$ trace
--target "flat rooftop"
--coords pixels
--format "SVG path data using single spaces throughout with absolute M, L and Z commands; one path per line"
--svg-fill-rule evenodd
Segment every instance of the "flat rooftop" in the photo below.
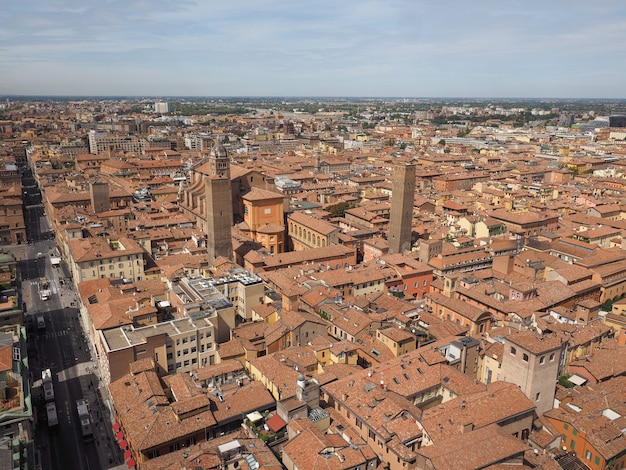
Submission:
M 127 325 L 101 332 L 108 347 L 109 351 L 113 351 L 127 348 L 147 343 L 146 339 L 154 336 L 165 335 L 172 337 L 182 334 L 200 329 L 212 328 L 214 324 L 207 318 L 183 318 L 152 325 L 136 328 Z

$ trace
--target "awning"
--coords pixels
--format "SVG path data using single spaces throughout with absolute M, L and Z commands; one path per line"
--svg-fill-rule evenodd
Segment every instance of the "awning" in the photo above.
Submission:
M 263 415 L 257 411 L 255 411 L 246 415 L 247 419 L 252 423 L 255 423 L 263 419 Z
M 129 449 L 124 452 L 124 459 L 127 460 L 131 458 L 132 456 L 132 454 L 130 450 Z
M 121 428 L 119 424 L 117 422 L 113 424 L 112 428 L 114 433 L 115 433 L 119 432 Z
M 574 374 L 575 375 L 570 376 L 567 380 L 572 383 L 578 386 L 580 386 L 587 382 L 587 379 L 578 375 Z
M 135 460 L 132 458 L 131 458 L 126 461 L 127 466 L 131 469 L 135 467 Z
M 238 440 L 232 440 L 232 441 L 222 444 L 218 446 L 218 451 L 220 454 L 224 454 L 233 450 L 238 449 L 240 448 L 240 444 Z
M 122 449 L 126 449 L 128 445 L 126 440 L 121 440 L 119 443 L 120 448 Z
M 171 306 L 170 302 L 168 301 L 161 301 L 158 303 L 158 307 L 162 308 L 166 308 Z
M 123 432 L 120 431 L 115 434 L 115 436 L 117 441 L 121 441 L 124 437 L 124 436 Z
M 265 423 L 270 430 L 275 433 L 276 433 L 285 427 L 287 424 L 280 416 L 276 415 L 271 418 Z

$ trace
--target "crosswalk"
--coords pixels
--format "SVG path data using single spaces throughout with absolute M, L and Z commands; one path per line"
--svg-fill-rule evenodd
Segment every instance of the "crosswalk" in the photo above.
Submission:
M 53 281 L 51 282 L 50 283 L 50 289 L 53 295 L 58 293 L 58 289 L 55 282 Z M 38 287 L 40 286 L 40 282 L 37 280 L 32 280 L 28 283 L 32 286 Z
M 67 330 L 60 330 L 58 331 L 50 331 L 46 332 L 43 336 L 47 339 L 58 337 L 67 336 L 70 332 Z

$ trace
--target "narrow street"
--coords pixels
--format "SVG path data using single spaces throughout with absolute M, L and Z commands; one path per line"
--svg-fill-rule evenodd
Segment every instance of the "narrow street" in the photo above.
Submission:
M 29 340 L 28 347 L 36 422 L 35 445 L 39 450 L 42 469 L 92 470 L 114 468 L 119 465 L 124 468 L 122 452 L 116 442 L 112 430 L 112 415 L 106 399 L 106 394 L 99 387 L 99 376 L 93 348 L 87 339 L 81 319 L 77 297 L 68 269 L 64 262 L 52 265 L 51 258 L 59 254 L 42 206 L 39 190 L 29 170 L 23 175 L 25 210 L 25 220 L 29 244 L 9 247 L 18 262 L 18 282 Z M 41 371 L 49 368 L 51 372 L 59 425 L 54 428 L 48 427 L 41 381 Z M 95 438 L 89 442 L 84 442 L 78 420 L 76 401 L 83 398 L 87 399 Z M 41 289 L 45 283 L 50 292 L 49 299 L 42 298 Z M 38 315 L 44 318 L 46 328 L 38 328 L 36 322 Z

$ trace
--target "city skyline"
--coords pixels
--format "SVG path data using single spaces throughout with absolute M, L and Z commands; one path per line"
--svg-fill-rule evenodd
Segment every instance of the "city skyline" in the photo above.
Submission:
M 252 2 L 240 1 L 225 5 L 214 2 L 82 2 L 63 0 L 53 3 L 36 0 L 7 4 L 1 40 L 0 67 L 3 71 L 0 95 L 85 96 L 404 96 L 408 97 L 623 98 L 620 83 L 625 70 L 626 6 L 615 0 L 596 5 L 581 1 L 565 2 L 513 1 L 505 3 L 483 0 L 468 5 L 455 2 L 445 5 L 419 1 L 363 2 L 316 2 L 315 6 L 273 1 Z

